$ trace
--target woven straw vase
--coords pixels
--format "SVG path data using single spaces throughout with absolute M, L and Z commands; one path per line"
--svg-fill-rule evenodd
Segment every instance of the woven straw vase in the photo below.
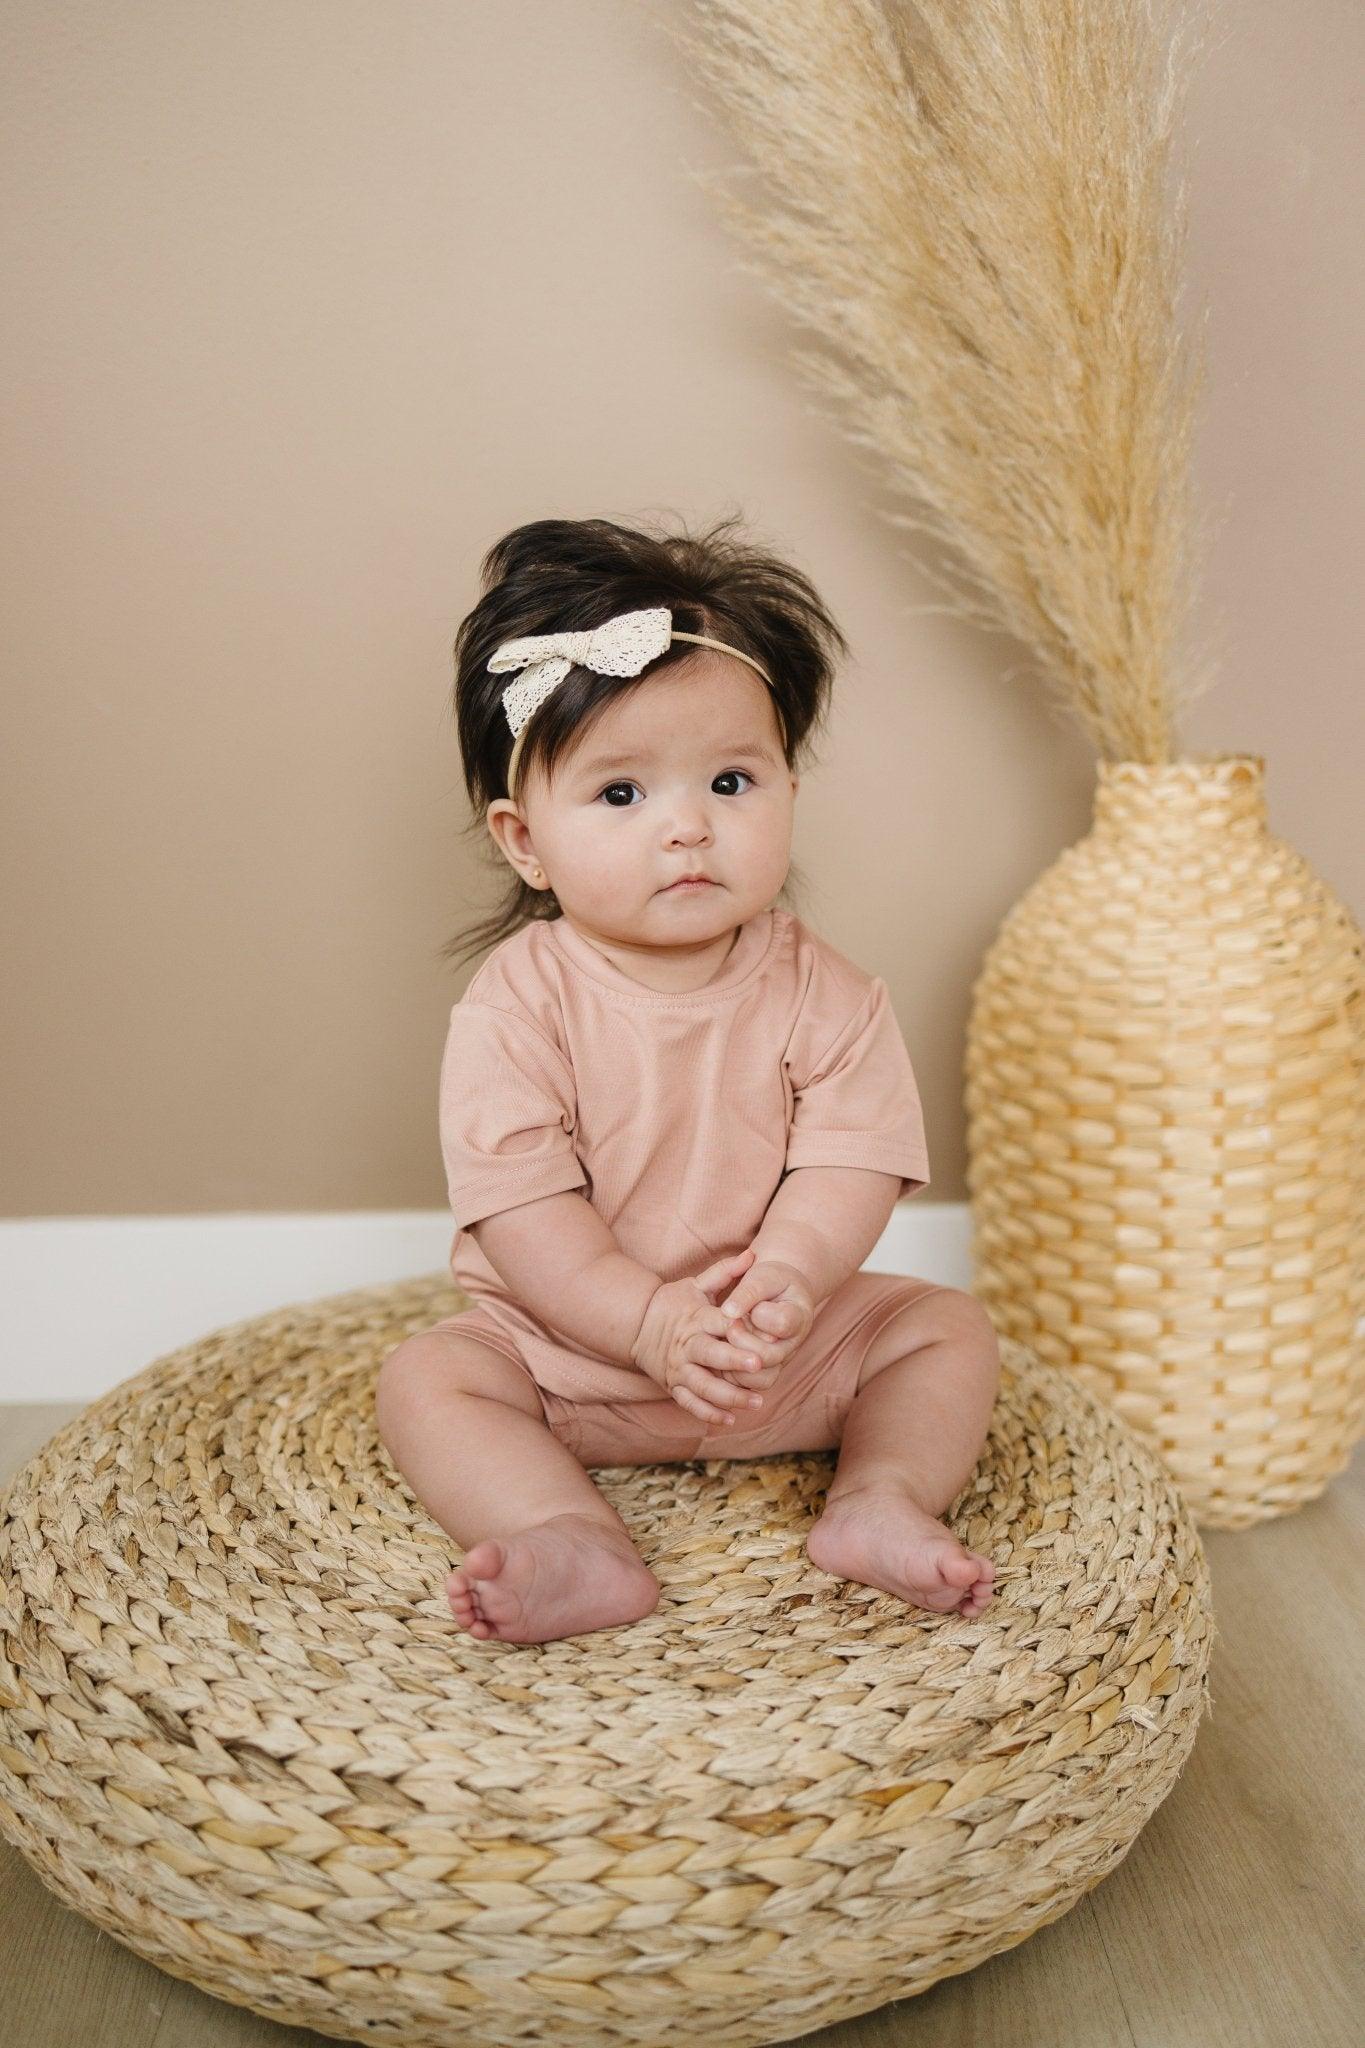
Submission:
M 974 987 L 965 1062 L 974 1287 L 1001 1332 L 1078 1374 L 1160 1452 L 1201 1524 L 1234 1530 L 1287 1512 L 1316 1497 L 1347 1461 L 1365 1411 L 1365 943 L 1351 916 L 1302 858 L 1267 829 L 1263 757 L 1234 754 L 1157 764 L 1100 762 L 1092 830 L 1043 874 L 1003 922 Z

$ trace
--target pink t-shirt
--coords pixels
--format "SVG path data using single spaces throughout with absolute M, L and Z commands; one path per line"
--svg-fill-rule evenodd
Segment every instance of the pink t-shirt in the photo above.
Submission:
M 786 1171 L 805 1166 L 863 1167 L 902 1175 L 901 1201 L 929 1183 L 921 1100 L 884 980 L 868 975 L 786 910 L 773 907 L 744 922 L 718 974 L 692 993 L 656 992 L 622 971 L 562 917 L 527 925 L 493 949 L 452 1009 L 439 1087 L 440 1136 L 456 1233 L 449 1262 L 455 1283 L 507 1330 L 538 1383 L 571 1399 L 659 1399 L 658 1385 L 635 1368 L 597 1357 L 542 1324 L 516 1301 L 465 1227 L 483 1217 L 563 1190 L 580 1189 L 611 1229 L 621 1250 L 670 1282 L 749 1246 Z

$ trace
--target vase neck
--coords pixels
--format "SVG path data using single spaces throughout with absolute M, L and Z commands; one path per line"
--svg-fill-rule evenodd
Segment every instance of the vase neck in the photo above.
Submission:
M 1093 815 L 1096 825 L 1121 827 L 1148 825 L 1159 818 L 1163 826 L 1186 826 L 1200 830 L 1262 829 L 1266 826 L 1265 763 L 1262 756 L 1230 754 L 1206 757 L 1187 757 L 1159 765 L 1127 760 L 1099 762 Z

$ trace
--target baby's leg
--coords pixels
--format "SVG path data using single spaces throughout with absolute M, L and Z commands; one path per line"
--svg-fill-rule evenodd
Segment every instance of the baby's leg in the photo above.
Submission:
M 878 1332 L 861 1367 L 859 1387 L 844 1422 L 839 1459 L 822 1514 L 808 1536 L 808 1555 L 823 1570 L 886 1590 L 914 1605 L 971 1616 L 983 1610 L 992 1596 L 994 1571 L 991 1561 L 965 1549 L 939 1519 L 969 1478 L 981 1454 L 998 1386 L 1001 1359 L 993 1325 L 982 1303 L 965 1291 L 943 1287 L 928 1289 L 911 1300 Z
M 523 1368 L 473 1335 L 432 1329 L 405 1340 L 382 1364 L 376 1394 L 378 1431 L 393 1461 L 434 1519 L 467 1551 L 462 1567 L 452 1572 L 446 1586 L 454 1615 L 473 1635 L 515 1642 L 547 1641 L 639 1620 L 658 1604 L 659 1584 L 635 1550 L 624 1524 L 571 1452 L 548 1430 L 535 1386 Z

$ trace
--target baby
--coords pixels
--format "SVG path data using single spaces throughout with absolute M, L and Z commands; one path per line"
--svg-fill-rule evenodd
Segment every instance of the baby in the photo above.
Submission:
M 719 525 L 700 535 L 649 534 L 601 520 L 546 520 L 513 529 L 484 559 L 483 592 L 456 636 L 456 718 L 470 802 L 515 878 L 510 898 L 471 948 L 501 938 L 452 1009 L 440 1080 L 440 1135 L 456 1232 L 450 1270 L 473 1305 L 398 1345 L 379 1372 L 376 1419 L 385 1447 L 419 1499 L 466 1553 L 447 1583 L 453 1615 L 475 1637 L 534 1643 L 630 1623 L 654 1610 L 661 1589 L 588 1467 L 839 1448 L 838 1464 L 806 1549 L 816 1567 L 932 1610 L 978 1615 L 992 1597 L 993 1564 L 959 1544 L 940 1518 L 975 1469 L 994 1402 L 1001 1360 L 990 1317 L 971 1294 L 922 1279 L 861 1270 L 897 1203 L 929 1181 L 919 1093 L 886 990 L 784 908 L 798 779 L 791 769 L 826 708 L 842 636 L 804 575 Z

